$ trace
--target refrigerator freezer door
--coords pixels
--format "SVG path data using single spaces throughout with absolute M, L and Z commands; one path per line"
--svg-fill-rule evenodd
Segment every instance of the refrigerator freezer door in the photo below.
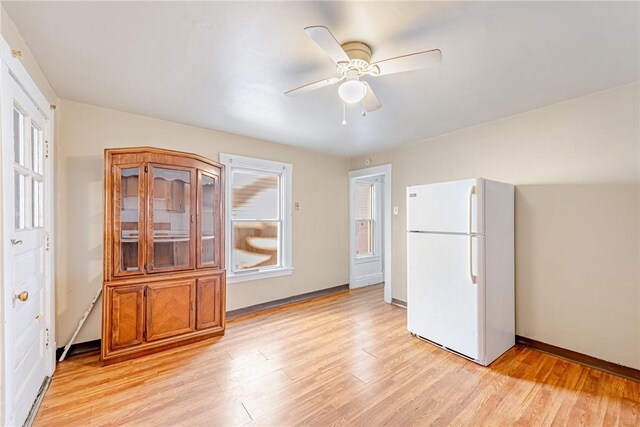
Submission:
M 453 233 L 469 233 L 469 218 L 471 217 L 473 233 L 483 233 L 483 228 L 479 213 L 482 212 L 482 206 L 478 202 L 483 197 L 483 179 L 471 179 L 451 182 L 407 187 L 407 231 L 419 231 Z
M 431 234 L 425 233 L 408 233 L 408 292 L 407 299 L 408 330 L 415 334 L 476 360 L 481 359 L 479 302 L 481 298 L 480 285 L 472 283 L 469 274 L 469 237 L 464 235 Z M 477 247 L 482 245 L 482 237 L 474 238 L 473 272 L 477 275 Z

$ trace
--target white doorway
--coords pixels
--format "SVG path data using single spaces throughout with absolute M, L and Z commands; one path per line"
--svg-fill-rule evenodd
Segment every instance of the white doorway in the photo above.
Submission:
M 43 386 L 53 373 L 55 366 L 55 343 L 51 339 L 54 333 L 53 252 L 51 245 L 51 232 L 53 224 L 53 199 L 51 134 L 53 125 L 49 105 L 17 59 L 7 55 L 6 41 L 2 40 L 1 88 L 2 170 L 2 264 L 2 300 L 1 311 L 3 323 L 0 338 L 2 364 L 0 368 L 2 416 L 0 425 L 23 425 Z
M 391 304 L 391 169 L 391 165 L 384 165 L 355 171 L 349 172 L 349 201 L 350 223 L 349 229 L 350 241 L 350 288 L 352 289 L 384 282 L 384 301 Z

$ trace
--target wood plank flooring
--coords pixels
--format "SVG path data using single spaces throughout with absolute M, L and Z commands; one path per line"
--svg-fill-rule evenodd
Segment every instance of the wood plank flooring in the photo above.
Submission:
M 242 317 L 229 322 L 226 336 L 107 367 L 100 366 L 97 354 L 79 356 L 60 363 L 35 421 L 36 426 L 77 425 L 195 426 L 330 425 L 377 426 L 444 425 L 640 425 L 640 383 L 587 368 L 526 348 L 514 347 L 487 369 L 410 336 L 406 330 L 406 310 L 384 303 L 382 286 L 346 291 Z

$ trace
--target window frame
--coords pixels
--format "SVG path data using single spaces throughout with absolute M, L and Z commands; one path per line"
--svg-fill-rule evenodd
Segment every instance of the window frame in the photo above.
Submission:
M 225 167 L 225 229 L 226 233 L 225 252 L 228 261 L 227 276 L 227 283 L 233 283 L 257 280 L 287 275 L 291 275 L 293 271 L 292 256 L 292 164 L 242 156 L 220 153 L 219 157 L 220 161 Z M 279 251 L 280 265 L 276 267 L 267 267 L 241 272 L 234 272 L 232 266 L 233 223 L 232 216 L 232 204 L 233 198 L 232 177 L 234 171 L 243 171 L 251 173 L 265 173 L 278 175 L 280 180 L 279 195 L 279 207 L 281 226 L 281 234 Z

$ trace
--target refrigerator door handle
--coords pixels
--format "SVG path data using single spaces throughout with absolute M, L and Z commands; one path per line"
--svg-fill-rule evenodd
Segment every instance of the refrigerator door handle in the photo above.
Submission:
M 472 218 L 472 202 L 473 196 L 476 192 L 476 186 L 474 185 L 470 187 L 468 195 L 468 250 L 469 254 L 468 265 L 469 269 L 468 271 L 470 279 L 473 284 L 476 284 L 477 280 L 476 276 L 473 273 L 473 241 Z

